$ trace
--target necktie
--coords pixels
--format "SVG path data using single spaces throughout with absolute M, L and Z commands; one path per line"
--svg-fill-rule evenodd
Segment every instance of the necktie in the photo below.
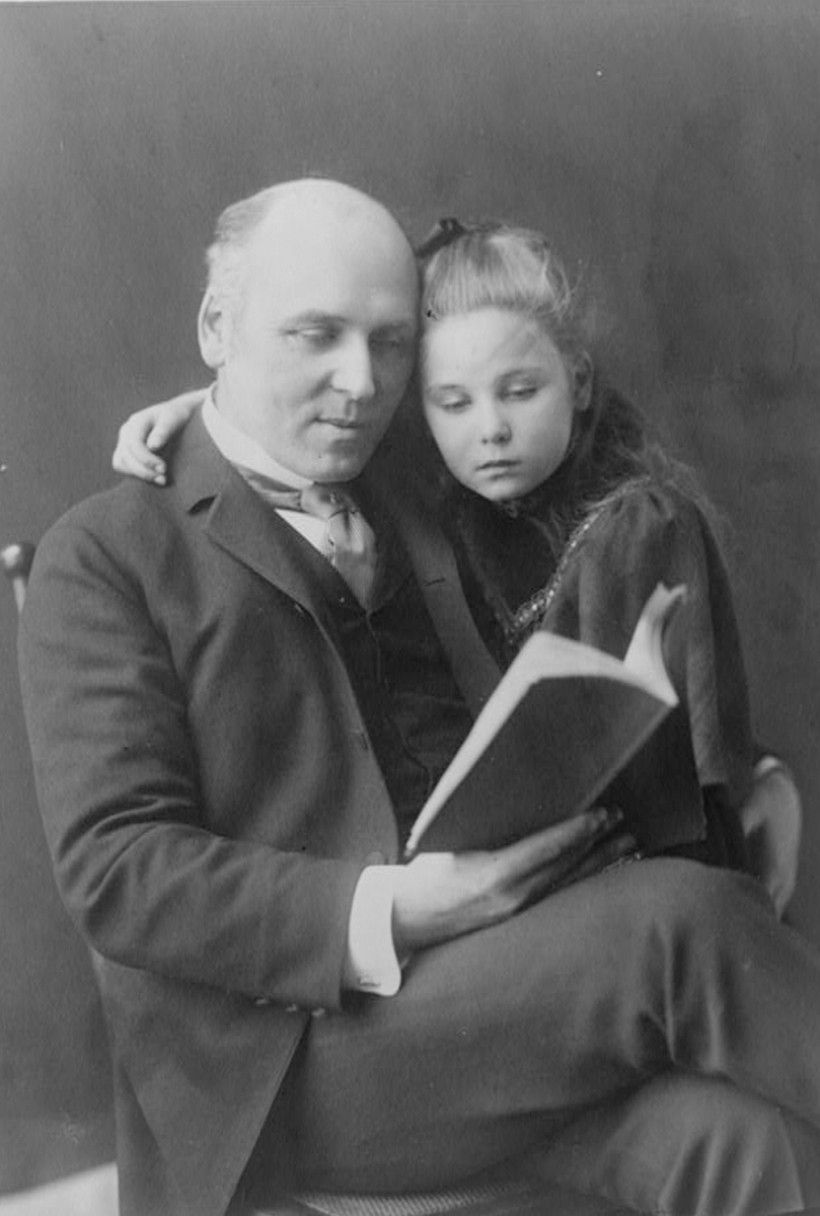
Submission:
M 322 551 L 349 587 L 361 605 L 366 608 L 370 606 L 376 574 L 376 539 L 373 531 L 346 490 L 337 486 L 315 483 L 301 491 L 301 510 L 325 521 L 326 527 Z
M 289 488 L 256 471 L 236 466 L 249 485 L 276 509 L 302 511 L 326 522 L 321 551 L 348 585 L 358 601 L 365 608 L 370 607 L 376 572 L 376 539 L 373 531 L 346 490 L 338 485 L 315 483 L 301 490 Z

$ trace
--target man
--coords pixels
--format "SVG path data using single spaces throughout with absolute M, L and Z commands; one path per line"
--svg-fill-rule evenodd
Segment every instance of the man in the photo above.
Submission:
M 397 867 L 399 844 L 427 792 L 470 726 L 465 697 L 435 628 L 407 554 L 435 536 L 396 472 L 403 459 L 384 437 L 413 369 L 417 282 L 411 249 L 396 222 L 378 203 L 339 183 L 311 181 L 282 185 L 227 209 L 218 225 L 199 322 L 200 350 L 216 377 L 213 396 L 180 439 L 165 491 L 130 482 L 71 511 L 41 543 L 20 635 L 24 692 L 42 810 L 61 892 L 97 957 L 114 1056 L 122 1206 L 125 1216 L 220 1216 L 231 1204 L 264 1203 L 291 1173 L 298 1184 L 343 1189 L 422 1189 L 467 1176 L 531 1147 L 543 1176 L 594 1188 L 621 1201 L 680 1210 L 760 1211 L 799 1207 L 806 1196 L 817 1132 L 762 1099 L 782 1101 L 816 1124 L 820 1118 L 820 1069 L 810 1027 L 799 1021 L 780 1037 L 771 1028 L 793 1008 L 820 1009 L 820 963 L 806 944 L 779 928 L 749 880 L 685 863 L 653 862 L 578 881 L 631 849 L 612 817 L 598 810 L 494 854 L 431 855 Z M 458 612 L 461 593 L 445 550 L 435 574 Z M 675 1076 L 673 1067 L 716 1075 L 713 1080 Z

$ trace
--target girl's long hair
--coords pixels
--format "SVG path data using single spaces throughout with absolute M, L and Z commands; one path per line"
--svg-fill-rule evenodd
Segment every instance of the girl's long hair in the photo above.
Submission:
M 492 221 L 464 226 L 449 220 L 419 251 L 422 281 L 422 323 L 427 330 L 443 318 L 486 308 L 503 309 L 536 319 L 563 357 L 571 384 L 580 365 L 591 366 L 592 385 L 588 407 L 577 411 L 569 450 L 560 468 L 541 487 L 503 508 L 512 513 L 532 513 L 557 560 L 570 535 L 586 516 L 626 483 L 647 478 L 668 487 L 674 487 L 708 510 L 708 505 L 692 471 L 668 455 L 650 435 L 644 415 L 636 407 L 605 384 L 589 353 L 594 340 L 595 307 L 577 284 L 572 284 L 564 267 L 541 233 Z M 439 455 L 436 461 L 438 492 L 458 514 L 472 494 L 456 484 Z

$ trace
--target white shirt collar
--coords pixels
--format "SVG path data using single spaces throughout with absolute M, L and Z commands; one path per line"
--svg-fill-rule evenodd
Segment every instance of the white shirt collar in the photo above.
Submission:
M 312 484 L 310 480 L 282 466 L 253 439 L 228 421 L 216 408 L 213 385 L 205 397 L 202 408 L 202 421 L 211 438 L 221 453 L 231 464 L 238 465 L 276 480 L 285 486 L 300 489 Z

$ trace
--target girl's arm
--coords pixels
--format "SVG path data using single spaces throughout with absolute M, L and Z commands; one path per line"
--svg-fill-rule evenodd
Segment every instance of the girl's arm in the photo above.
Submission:
M 670 586 L 685 583 L 688 597 L 670 628 L 665 651 L 670 674 L 688 714 L 699 779 L 710 808 L 706 815 L 715 823 L 715 844 L 709 859 L 721 861 L 727 851 L 733 864 L 743 863 L 743 853 L 737 813 L 751 789 L 753 756 L 748 697 L 740 640 L 726 571 L 712 530 L 698 507 L 677 491 L 647 486 L 625 496 L 593 527 L 569 568 L 543 623 L 548 628 L 623 656 L 644 604 L 660 580 Z
M 112 467 L 118 472 L 162 485 L 166 482 L 166 465 L 164 460 L 157 454 L 187 422 L 193 413 L 203 402 L 206 390 L 193 390 L 167 401 L 149 406 L 132 414 L 119 429 L 117 443 L 112 459 Z

